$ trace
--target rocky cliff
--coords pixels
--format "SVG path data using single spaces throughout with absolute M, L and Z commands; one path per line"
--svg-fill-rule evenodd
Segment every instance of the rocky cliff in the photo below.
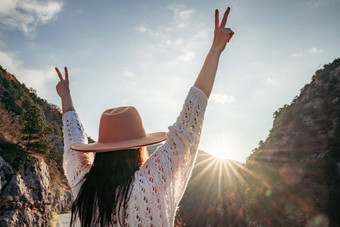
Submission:
M 71 198 L 71 194 L 68 190 L 56 191 L 51 189 L 50 184 L 50 175 L 48 167 L 44 161 L 33 157 L 28 158 L 18 167 L 17 172 L 13 170 L 12 166 L 0 157 L 0 175 L 1 179 L 0 188 L 0 202 L 1 209 L 0 222 L 0 226 L 50 226 L 53 212 L 61 213 L 70 210 Z
M 259 145 L 248 158 L 242 174 L 249 184 L 244 186 L 248 192 L 245 196 L 246 211 L 248 220 L 255 226 L 267 225 L 278 226 L 340 226 L 340 176 L 339 172 L 340 162 L 340 59 L 336 59 L 332 63 L 325 65 L 313 75 L 311 82 L 303 87 L 300 94 L 288 105 L 284 106 L 274 113 L 273 126 L 268 137 L 265 141 L 260 141 Z
M 51 226 L 53 217 L 53 213 L 61 213 L 70 210 L 71 200 L 71 193 L 62 169 L 62 156 L 63 150 L 61 124 L 61 115 L 60 110 L 57 106 L 49 104 L 47 101 L 40 98 L 33 89 L 29 89 L 18 81 L 15 77 L 0 66 L 0 185 L 0 226 Z

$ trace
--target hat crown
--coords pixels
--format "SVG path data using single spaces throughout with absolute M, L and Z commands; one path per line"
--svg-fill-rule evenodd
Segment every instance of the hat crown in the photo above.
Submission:
M 124 141 L 127 140 L 142 138 L 146 136 L 145 130 L 144 129 L 142 120 L 138 112 L 134 107 L 130 106 L 123 107 L 119 107 L 111 109 L 106 110 L 102 115 L 100 121 L 98 142 L 104 143 Z

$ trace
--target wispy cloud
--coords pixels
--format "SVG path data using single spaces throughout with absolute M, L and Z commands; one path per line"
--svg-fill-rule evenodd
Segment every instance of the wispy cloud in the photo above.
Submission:
M 314 0 L 309 3 L 311 8 L 317 8 L 328 5 L 329 4 L 333 1 L 331 0 Z
M 271 85 L 275 85 L 278 84 L 278 81 L 273 79 L 274 78 L 268 77 L 266 79 L 266 83 Z
M 314 47 L 310 49 L 309 52 L 315 54 L 315 53 L 319 53 L 323 52 L 323 49 L 317 48 L 318 47 Z
M 36 27 L 41 24 L 46 24 L 56 16 L 61 10 L 63 5 L 60 1 L 46 0 L 32 0 L 28 1 L 24 0 L 0 0 L 0 23 L 3 28 L 10 29 L 14 29 L 21 30 L 27 37 L 32 38 L 35 36 Z
M 222 94 L 218 93 L 212 93 L 210 97 L 210 101 L 211 99 L 214 103 L 221 104 L 225 104 L 234 102 L 235 98 L 233 97 L 235 96 Z
M 304 51 L 296 52 L 292 53 L 291 56 L 294 57 L 300 57 L 305 56 L 309 54 L 315 54 L 323 52 L 323 49 L 317 47 L 313 47 L 309 49 Z
M 145 25 L 141 25 L 137 27 L 136 26 L 136 30 L 143 33 L 147 31 L 147 29 Z
M 188 21 L 190 18 L 194 11 L 193 9 L 187 9 L 185 5 L 183 4 L 172 4 L 168 6 L 168 9 L 172 10 L 174 14 L 172 23 L 176 25 L 179 28 L 183 28 L 187 26 L 188 25 Z
M 298 53 L 293 53 L 292 56 L 295 57 L 300 57 L 304 55 L 302 52 L 296 52 Z
M 190 19 L 195 10 L 191 9 L 188 9 L 186 5 L 182 4 L 172 4 L 167 6 L 167 9 L 172 12 L 173 16 L 166 24 L 166 26 L 158 27 L 154 28 L 142 23 L 142 24 L 136 27 L 135 26 L 135 30 L 141 33 L 146 35 L 151 38 L 158 38 L 153 40 L 152 44 L 148 45 L 148 53 L 155 51 L 159 52 L 159 48 L 162 48 L 162 51 L 169 54 L 176 53 L 175 61 L 182 61 L 187 62 L 195 58 L 195 47 L 197 43 L 197 40 L 201 40 L 206 38 L 207 30 L 202 31 L 202 29 L 196 34 L 189 33 L 188 35 L 184 33 L 182 35 L 183 38 L 177 38 L 176 35 L 178 31 L 183 32 L 182 28 L 190 24 L 191 23 Z M 190 38 L 192 42 L 185 42 L 184 38 Z
M 161 36 L 164 35 L 164 31 L 155 31 L 150 28 L 149 28 L 144 25 L 141 25 L 135 28 L 138 32 L 147 34 L 150 36 L 148 37 L 157 38 Z
M 186 62 L 190 60 L 195 57 L 195 53 L 192 51 L 188 49 L 184 49 L 180 55 L 179 54 L 178 59 L 182 60 Z

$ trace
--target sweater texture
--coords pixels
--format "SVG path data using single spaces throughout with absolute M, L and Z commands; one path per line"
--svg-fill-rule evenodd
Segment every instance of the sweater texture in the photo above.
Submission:
M 173 226 L 177 207 L 184 193 L 193 168 L 196 157 L 205 112 L 207 104 L 207 97 L 203 91 L 196 87 L 192 87 L 187 96 L 181 112 L 177 120 L 172 126 L 168 127 L 165 143 L 157 148 L 156 150 L 134 175 L 134 180 L 131 194 L 126 211 L 125 222 L 127 226 Z M 75 143 L 88 143 L 87 136 L 78 116 L 74 111 L 68 111 L 63 116 L 64 149 L 63 162 L 64 171 L 72 190 L 73 198 L 76 198 L 81 186 L 81 181 L 90 170 L 94 159 L 94 153 L 90 152 L 80 152 L 70 149 L 71 145 Z

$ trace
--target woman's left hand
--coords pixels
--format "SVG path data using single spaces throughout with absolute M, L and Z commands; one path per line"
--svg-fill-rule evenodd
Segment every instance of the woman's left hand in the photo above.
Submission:
M 65 74 L 65 80 L 57 67 L 55 67 L 55 69 L 57 73 L 60 80 L 56 87 L 57 92 L 60 97 L 62 98 L 66 96 L 70 95 L 69 81 L 68 76 L 68 71 L 67 67 L 64 68 Z
M 61 99 L 62 103 L 62 108 L 63 114 L 67 112 L 68 111 L 73 110 L 74 112 L 74 108 L 71 95 L 70 88 L 69 84 L 68 71 L 67 67 L 64 68 L 65 74 L 65 78 L 64 78 L 57 67 L 55 67 L 55 69 L 57 73 L 60 80 L 57 85 L 56 88 L 57 92 Z
M 228 16 L 230 11 L 230 7 L 228 7 L 224 14 L 224 15 L 220 25 L 219 20 L 219 12 L 216 8 L 215 15 L 215 25 L 214 38 L 213 43 L 211 49 L 217 51 L 220 53 L 224 50 L 227 43 L 231 39 L 234 34 L 234 32 L 229 28 L 225 28 L 227 21 Z

